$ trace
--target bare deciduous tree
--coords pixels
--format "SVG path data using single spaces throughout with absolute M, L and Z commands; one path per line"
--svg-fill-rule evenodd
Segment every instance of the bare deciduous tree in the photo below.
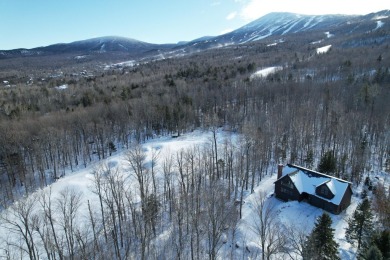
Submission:
M 57 220 L 54 214 L 55 214 L 55 208 L 53 208 L 51 187 L 47 191 L 42 191 L 39 198 L 39 202 L 43 216 L 43 220 L 45 224 L 50 231 L 50 234 L 48 230 L 45 237 L 42 234 L 41 239 L 42 239 L 44 244 L 48 242 L 52 245 L 54 241 L 53 249 L 51 249 L 57 253 L 60 260 L 64 259 L 63 253 L 63 249 L 62 244 L 58 241 L 57 232 L 55 224 Z M 52 239 L 53 239 L 53 241 L 45 241 Z M 45 230 L 44 230 L 40 232 L 45 232 Z
M 285 230 L 287 238 L 287 242 L 284 246 L 284 251 L 291 259 L 295 260 L 302 259 L 303 253 L 303 248 L 305 244 L 307 237 L 308 233 L 299 227 L 295 226 L 287 226 Z
M 225 194 L 224 188 L 224 184 L 217 180 L 211 182 L 206 190 L 204 190 L 203 202 L 205 205 L 205 211 L 206 217 L 204 220 L 208 222 L 205 224 L 207 232 L 209 259 L 213 260 L 217 259 L 219 250 L 222 245 L 222 236 L 225 231 L 229 228 L 233 228 L 235 226 L 237 219 L 237 213 L 232 201 L 226 199 Z
M 76 232 L 78 228 L 76 219 L 78 218 L 78 212 L 81 205 L 82 193 L 74 189 L 66 188 L 64 190 L 60 191 L 59 195 L 56 199 L 56 208 L 59 212 L 59 220 L 58 224 L 61 228 L 64 233 L 65 239 L 65 247 L 67 250 L 67 256 L 71 259 L 77 258 L 76 252 L 77 248 L 76 237 Z
M 256 196 L 254 203 L 254 212 L 255 218 L 252 223 L 249 223 L 249 225 L 254 232 L 259 236 L 259 244 L 262 250 L 262 259 L 270 260 L 271 256 L 279 252 L 282 252 L 287 239 L 284 232 L 283 227 L 276 217 L 276 213 L 275 206 L 271 198 L 267 198 L 264 192 L 260 192 L 258 196 Z
M 11 233 L 9 234 L 14 234 L 16 238 L 21 237 L 21 243 L 19 244 L 17 240 L 11 240 L 10 238 L 9 245 L 13 248 L 20 250 L 20 255 L 23 256 L 26 252 L 30 259 L 36 260 L 40 258 L 36 244 L 36 238 L 35 234 L 37 229 L 39 226 L 39 217 L 36 211 L 37 202 L 37 198 L 34 193 L 25 199 L 20 200 L 16 202 L 4 212 L 0 216 L 3 223 L 3 227 Z

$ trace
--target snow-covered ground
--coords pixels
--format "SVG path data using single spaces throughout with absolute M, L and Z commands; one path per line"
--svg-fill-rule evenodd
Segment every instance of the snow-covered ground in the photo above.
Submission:
M 320 54 L 325 53 L 329 51 L 332 45 L 327 45 L 316 49 L 317 54 Z
M 249 226 L 254 217 L 254 213 L 253 209 L 260 192 L 265 193 L 270 203 L 274 203 L 277 211 L 277 217 L 284 225 L 303 228 L 309 233 L 313 227 L 316 219 L 324 211 L 306 203 L 290 202 L 283 202 L 273 197 L 274 183 L 276 179 L 276 173 L 264 177 L 260 184 L 251 195 L 248 191 L 244 198 L 242 219 L 238 222 L 237 235 L 234 240 L 224 244 L 219 253 L 222 257 L 230 255 L 233 250 L 236 256 L 242 255 L 244 248 L 248 248 L 248 250 L 258 250 L 260 247 L 258 243 L 258 236 L 253 232 Z M 159 138 L 149 141 L 142 145 L 142 149 L 146 154 L 146 162 L 151 162 L 153 153 L 159 152 L 156 168 L 168 156 L 174 154 L 182 149 L 192 148 L 192 147 L 209 143 L 212 139 L 212 133 L 198 130 L 176 138 L 166 137 Z M 97 207 L 98 200 L 96 194 L 93 193 L 91 188 L 93 184 L 93 171 L 99 163 L 66 175 L 51 185 L 45 188 L 46 192 L 50 189 L 53 197 L 57 197 L 64 189 L 68 188 L 82 192 L 82 199 L 81 212 L 88 212 L 87 202 L 90 202 L 92 208 Z M 358 202 L 358 198 L 354 195 L 351 206 L 344 212 L 339 215 L 330 215 L 333 221 L 333 227 L 335 230 L 335 237 L 340 246 L 341 259 L 353 259 L 353 251 L 351 251 L 350 246 L 345 240 L 345 234 L 346 220 L 352 213 Z M 121 151 L 106 159 L 104 163 L 110 167 L 119 169 L 119 171 L 128 172 L 129 166 L 126 160 L 126 151 Z M 226 139 L 233 140 L 237 140 L 237 134 L 220 130 L 217 133 L 217 141 L 222 144 Z M 0 244 L 7 240 L 11 240 L 12 233 L 0 226 Z M 270 71 L 275 71 L 275 66 L 267 70 Z M 272 169 L 273 173 L 277 169 Z
M 379 16 L 376 16 L 372 19 L 375 20 L 386 19 L 390 16 L 381 15 L 377 15 Z
M 329 38 L 333 37 L 334 35 L 329 32 L 325 32 L 326 37 Z
M 313 44 L 313 45 L 322 43 L 324 40 L 322 39 L 320 40 L 309 43 L 312 44 Z
M 384 24 L 385 23 L 380 20 L 379 20 L 377 21 L 376 22 L 376 28 L 373 30 L 376 30 L 382 27 L 383 27 Z
M 274 174 L 265 178 L 260 185 L 256 188 L 254 193 L 246 197 L 243 209 L 243 218 L 239 221 L 238 229 L 237 240 L 246 241 L 246 246 L 252 251 L 256 250 L 260 252 L 259 238 L 257 234 L 251 230 L 251 224 L 256 214 L 254 210 L 259 193 L 262 192 L 266 194 L 268 198 L 268 203 L 273 203 L 277 214 L 277 219 L 286 227 L 291 227 L 296 228 L 308 234 L 314 227 L 317 217 L 321 216 L 325 211 L 309 204 L 305 202 L 292 201 L 288 202 L 284 202 L 275 198 L 273 195 L 274 189 L 274 183 L 276 180 L 276 175 Z M 355 259 L 355 251 L 351 248 L 350 244 L 345 241 L 345 229 L 347 226 L 347 220 L 352 214 L 360 200 L 359 200 L 356 193 L 352 198 L 351 204 L 347 209 L 339 215 L 335 215 L 328 213 L 332 219 L 333 223 L 332 226 L 335 230 L 334 236 L 336 241 L 339 245 L 339 252 L 342 259 Z M 236 251 L 243 250 L 241 249 L 237 249 Z
M 267 44 L 267 47 L 275 46 L 280 43 L 284 43 L 284 39 L 280 39 L 278 40 L 277 40 L 273 43 Z
M 75 56 L 74 59 L 79 60 L 87 58 L 87 55 L 77 55 L 79 56 Z
M 106 65 L 105 68 L 105 70 L 113 69 L 115 68 L 132 67 L 136 65 L 136 61 L 132 60 L 128 61 L 126 61 L 118 63 Z
M 68 84 L 64 84 L 62 85 L 54 87 L 59 90 L 64 90 L 68 88 Z
M 263 68 L 257 71 L 250 76 L 250 79 L 261 78 L 267 77 L 269 75 L 278 71 L 282 70 L 284 68 L 281 66 L 273 66 L 271 67 Z

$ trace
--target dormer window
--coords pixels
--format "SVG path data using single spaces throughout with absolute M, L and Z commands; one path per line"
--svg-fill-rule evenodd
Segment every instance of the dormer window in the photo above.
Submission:
M 324 184 L 322 187 L 321 185 L 320 192 L 320 193 L 326 196 L 327 194 L 328 196 L 328 189 Z
M 331 189 L 329 188 L 327 183 L 324 183 L 316 188 L 316 194 L 327 199 L 332 199 L 335 195 Z

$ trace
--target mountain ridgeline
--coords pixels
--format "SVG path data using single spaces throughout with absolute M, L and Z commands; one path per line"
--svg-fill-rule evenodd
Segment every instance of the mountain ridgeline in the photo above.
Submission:
M 389 10 L 385 10 L 379 12 L 366 15 L 303 15 L 291 13 L 270 13 L 238 29 L 220 36 L 210 37 L 204 37 L 188 42 L 180 42 L 176 44 L 154 44 L 128 38 L 113 36 L 102 37 L 68 43 L 63 43 L 29 49 L 19 49 L 4 51 L 0 51 L 0 59 L 17 57 L 38 56 L 62 54 L 100 54 L 110 52 L 117 52 L 131 55 L 135 57 L 140 58 L 161 53 L 171 53 L 179 50 L 185 52 L 197 51 L 234 44 L 240 44 L 252 42 L 272 37 L 283 37 L 294 34 L 313 32 L 328 32 L 332 35 L 347 35 L 361 33 L 377 29 L 378 25 L 390 27 Z

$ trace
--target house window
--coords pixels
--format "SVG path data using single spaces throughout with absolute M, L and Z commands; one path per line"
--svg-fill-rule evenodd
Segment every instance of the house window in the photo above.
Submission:
M 293 195 L 293 192 L 290 190 L 283 188 L 281 188 L 281 192 L 285 194 L 292 195 Z
M 291 189 L 294 189 L 294 186 L 292 182 L 288 179 L 284 180 L 281 181 L 283 182 L 281 182 L 283 186 L 285 186 Z

